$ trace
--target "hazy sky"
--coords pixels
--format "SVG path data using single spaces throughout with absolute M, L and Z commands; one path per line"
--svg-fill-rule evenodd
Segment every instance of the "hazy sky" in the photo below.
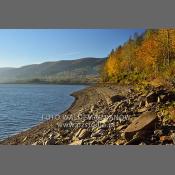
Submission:
M 123 43 L 128 40 L 128 38 L 136 32 L 141 33 L 145 30 L 142 29 L 0 29 L 0 67 L 18 67 L 24 65 L 39 63 L 47 61 L 51 61 L 67 59 L 74 59 L 86 57 L 106 57 L 112 49 Z

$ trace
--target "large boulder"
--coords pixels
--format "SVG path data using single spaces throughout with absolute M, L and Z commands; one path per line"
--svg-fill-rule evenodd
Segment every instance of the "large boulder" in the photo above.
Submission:
M 138 134 L 138 133 L 142 134 L 142 135 L 154 130 L 155 126 L 155 124 L 158 118 L 157 117 L 155 113 L 153 112 L 147 111 L 149 112 L 146 112 L 142 113 L 139 117 L 134 120 L 133 121 L 125 130 L 124 132 L 125 136 L 125 137 L 127 140 L 131 140 L 136 133 Z

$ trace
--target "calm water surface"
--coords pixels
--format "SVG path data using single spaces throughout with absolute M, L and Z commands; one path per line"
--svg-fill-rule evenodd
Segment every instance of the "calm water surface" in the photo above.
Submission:
M 43 116 L 55 115 L 60 113 L 67 109 L 71 105 L 74 100 L 75 99 L 69 95 L 73 92 L 85 88 L 85 85 L 34 85 L 24 84 L 26 85 L 11 84 L 7 85 L 3 84 L 0 87 L 0 139 L 2 139 L 29 128 L 39 123 L 43 120 Z

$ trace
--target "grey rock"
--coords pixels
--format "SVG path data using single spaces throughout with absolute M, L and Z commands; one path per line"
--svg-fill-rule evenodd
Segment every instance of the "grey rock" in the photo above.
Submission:
M 126 128 L 124 132 L 125 134 L 125 138 L 128 140 L 132 139 L 134 135 L 138 132 L 142 133 L 141 134 L 152 131 L 155 127 L 155 124 L 158 118 L 157 117 L 155 113 L 153 112 L 146 112 L 142 114 L 136 119 Z

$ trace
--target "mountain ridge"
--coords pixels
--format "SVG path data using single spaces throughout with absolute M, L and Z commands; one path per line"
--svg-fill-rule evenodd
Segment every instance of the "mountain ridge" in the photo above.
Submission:
M 34 64 L 22 66 L 18 68 L 8 67 L 0 68 L 0 83 L 16 83 L 39 82 L 58 83 L 67 82 L 65 83 L 70 83 L 81 82 L 79 83 L 97 81 L 99 72 L 106 58 L 101 58 L 87 57 L 85 58 L 81 58 L 73 60 L 65 60 L 53 61 L 45 62 L 38 64 Z

